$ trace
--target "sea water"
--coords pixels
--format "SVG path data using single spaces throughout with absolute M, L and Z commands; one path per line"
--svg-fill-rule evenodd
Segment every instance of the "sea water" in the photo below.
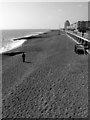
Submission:
M 21 40 L 18 40 L 14 41 L 13 39 L 27 36 L 31 36 L 34 35 L 34 36 L 45 32 L 49 30 L 43 29 L 21 29 L 23 30 L 20 29 L 18 30 L 0 30 L 0 53 L 6 52 L 13 49 L 18 47 L 22 45 L 26 40 L 27 39 L 23 40 L 25 39 Z

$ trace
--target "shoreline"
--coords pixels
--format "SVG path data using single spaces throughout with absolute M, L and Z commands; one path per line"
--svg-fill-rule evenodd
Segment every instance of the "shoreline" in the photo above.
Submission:
M 9 50 L 8 51 L 8 47 L 7 50 L 3 51 L 3 49 L 0 53 L 0 55 L 6 55 L 10 53 L 15 51 L 16 49 L 16 52 L 18 48 L 23 47 L 21 46 L 25 44 L 23 43 L 25 43 L 29 40 L 34 39 L 43 38 L 43 35 L 49 33 L 50 31 L 50 30 L 46 32 L 39 32 L 38 34 L 34 34 L 26 36 L 19 38 L 21 37 L 17 38 L 14 38 L 11 40 L 15 41 L 19 41 L 19 43 L 18 45 L 14 47 Z M 23 42 L 20 43 L 21 40 Z M 16 44 L 17 44 L 17 43 L 16 42 Z
M 12 49 L 8 49 L 9 47 L 8 45 L 8 48 L 6 48 L 7 50 L 4 51 L 3 49 L 0 53 L 1 54 L 7 53 L 20 47 L 24 44 L 26 40 L 22 40 L 21 43 L 19 40 L 18 43 L 14 43 L 15 44 L 18 44 L 13 47 L 10 48 Z M 11 44 L 10 45 L 11 46 L 13 43 Z
M 20 53 L 21 54 L 22 52 L 24 52 L 24 48 L 25 46 L 29 46 L 30 43 L 29 44 L 27 44 L 29 42 L 37 39 L 41 39 L 41 38 L 44 39 L 44 38 L 49 38 L 49 37 L 52 37 L 56 35 L 56 32 L 57 32 L 57 35 L 59 30 L 57 29 L 54 30 L 53 28 L 53 29 L 46 32 L 41 33 L 34 36 L 33 34 L 32 36 L 28 36 L 27 37 L 25 36 L 25 38 L 23 37 L 23 39 L 21 39 L 19 38 L 19 40 L 16 38 L 16 40 L 14 39 L 15 41 L 22 41 L 22 40 L 26 40 L 23 42 L 24 43 L 10 50 L 0 53 L 0 55 L 4 55 L 4 56 L 13 56 L 16 55 Z M 27 38 L 25 39 L 25 38 Z

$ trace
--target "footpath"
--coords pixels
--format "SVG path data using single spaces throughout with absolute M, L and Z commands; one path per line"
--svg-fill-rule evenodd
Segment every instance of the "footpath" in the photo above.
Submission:
M 76 43 L 88 44 L 89 48 L 87 51 L 90 55 L 90 36 L 89 32 L 84 34 L 83 38 L 82 35 L 82 33 L 74 31 L 69 31 L 71 30 L 67 31 L 66 31 L 69 35 L 69 37 L 73 39 Z
M 90 33 L 88 32 L 84 33 L 83 39 L 84 38 L 85 38 L 89 40 L 90 40 L 90 34 L 89 36 Z M 81 32 L 73 31 L 68 31 L 70 32 L 81 37 L 82 37 L 82 33 Z

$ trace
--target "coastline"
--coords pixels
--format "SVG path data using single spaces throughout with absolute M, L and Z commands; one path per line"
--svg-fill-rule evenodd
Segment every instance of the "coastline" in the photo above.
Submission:
M 37 40 L 38 42 L 40 38 L 40 41 L 42 41 L 49 38 L 49 37 L 53 37 L 56 36 L 56 32 L 58 35 L 58 30 L 57 29 L 55 30 L 50 30 L 41 34 L 39 34 L 35 36 L 30 36 L 26 38 L 28 39 L 25 39 L 25 41 L 22 45 L 18 46 L 15 48 L 14 48 L 11 50 L 1 53 L 0 52 L 0 56 L 2 56 L 3 61 L 8 58 L 10 57 L 19 55 L 23 53 L 23 52 L 28 53 L 26 52 L 36 51 L 40 51 L 39 46 L 38 48 L 35 46 L 33 46 Z M 21 41 L 23 40 L 18 40 Z M 39 50 L 36 50 L 37 49 Z
M 0 53 L 1 55 L 8 55 L 10 53 L 16 50 L 17 51 L 18 48 L 21 48 L 23 44 L 24 45 L 24 43 L 26 43 L 29 40 L 33 39 L 34 40 L 34 39 L 42 38 L 44 34 L 48 33 L 49 31 L 46 32 L 39 32 L 38 34 L 32 34 L 27 36 L 19 37 L 19 38 L 13 38 L 12 40 L 14 41 L 18 41 L 18 44 L 16 43 L 15 47 L 11 47 L 11 49 L 9 47 L 8 48 L 6 48 L 6 50 L 3 50 L 4 48 L 2 49 L 2 51 L 0 51 Z M 8 49 L 9 48 L 9 49 Z
M 12 42 L 9 46 L 8 44 L 8 47 L 4 48 L 1 49 L 0 54 L 3 54 L 11 51 L 15 49 L 17 49 L 17 48 L 22 46 L 26 40 L 24 40 L 20 41 L 14 42 L 14 46 L 11 45 L 13 44 Z M 5 51 L 5 49 L 6 49 L 6 50 Z

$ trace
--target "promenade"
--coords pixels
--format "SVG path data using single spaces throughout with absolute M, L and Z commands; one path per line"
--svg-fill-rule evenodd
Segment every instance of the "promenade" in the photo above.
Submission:
M 83 37 L 89 40 L 90 40 L 90 34 L 89 36 L 90 33 L 88 32 L 84 33 L 84 36 Z M 70 32 L 75 34 L 81 37 L 82 37 L 82 33 L 81 32 L 77 32 L 71 31 Z

